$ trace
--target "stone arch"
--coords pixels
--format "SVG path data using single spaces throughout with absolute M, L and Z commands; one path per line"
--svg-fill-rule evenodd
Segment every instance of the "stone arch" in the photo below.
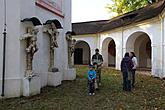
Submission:
M 115 67 L 116 65 L 116 45 L 115 40 L 110 37 L 109 37 L 105 39 L 104 38 L 102 45 L 102 53 L 104 61 L 103 65 L 106 66 L 111 66 Z
M 152 54 L 151 50 L 152 51 L 151 45 L 151 41 L 150 37 L 147 33 L 143 32 L 139 31 L 141 32 L 136 32 L 130 35 L 127 40 L 126 43 L 126 50 L 127 52 L 131 52 L 131 51 L 135 52 L 135 53 L 137 57 L 138 63 L 138 67 L 141 68 L 146 68 L 144 69 L 149 68 L 150 70 L 151 66 L 151 55 L 152 57 L 151 52 Z
M 152 40 L 153 34 L 154 33 L 149 32 L 146 30 L 147 31 L 141 30 L 136 30 L 134 31 L 130 32 L 132 33 L 127 34 L 127 36 L 125 40 L 126 42 L 125 42 L 126 44 L 129 39 L 130 39 L 134 40 L 133 39 L 135 38 L 131 37 L 133 38 L 130 38 L 130 36 L 135 36 L 133 37 L 137 36 L 136 37 L 141 34 L 143 33 L 147 34 L 153 44 L 153 38 Z M 125 44 L 125 46 L 126 46 L 126 45 Z
M 74 56 L 74 64 L 81 64 L 79 65 L 84 64 L 86 65 L 91 63 L 90 62 L 91 50 L 89 45 L 86 41 L 80 40 L 76 42 Z

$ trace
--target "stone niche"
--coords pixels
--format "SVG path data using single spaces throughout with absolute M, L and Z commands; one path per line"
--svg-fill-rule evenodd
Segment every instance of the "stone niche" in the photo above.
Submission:
M 22 52 L 22 56 L 23 64 L 24 66 L 22 67 L 24 72 L 23 79 L 23 96 L 28 96 L 35 95 L 40 93 L 41 85 L 41 83 L 39 73 L 36 73 L 33 69 L 33 62 L 35 53 L 39 50 L 38 46 L 37 45 L 37 41 L 39 29 L 39 25 L 41 25 L 41 22 L 35 17 L 31 17 L 33 18 L 26 18 L 22 20 L 21 19 L 22 25 L 23 31 L 24 31 L 20 38 L 22 47 L 23 48 L 21 52 Z
M 49 43 L 48 44 L 49 50 L 48 57 L 49 61 L 48 74 L 47 84 L 50 86 L 57 86 L 61 84 L 62 78 L 62 74 L 56 66 L 55 68 L 55 62 L 56 64 L 55 57 L 55 49 L 59 47 L 57 40 L 57 37 L 59 37 L 59 33 L 58 29 L 62 29 L 61 23 L 58 20 L 54 19 L 52 20 L 48 20 L 44 23 L 43 32 L 44 34 L 45 32 L 45 37 L 48 37 L 49 41 L 48 39 Z
M 65 37 L 66 37 L 67 45 L 68 59 L 68 69 L 67 70 L 65 75 L 64 73 L 64 80 L 74 80 L 76 77 L 76 70 L 73 65 L 73 56 L 75 49 L 76 40 L 71 37 L 74 35 L 75 35 L 75 33 L 71 31 L 67 31 L 69 32 L 66 32 Z

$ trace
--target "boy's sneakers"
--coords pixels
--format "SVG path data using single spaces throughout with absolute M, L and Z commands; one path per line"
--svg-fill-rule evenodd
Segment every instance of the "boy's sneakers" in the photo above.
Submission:
M 92 95 L 95 95 L 95 93 L 89 93 L 90 97 Z

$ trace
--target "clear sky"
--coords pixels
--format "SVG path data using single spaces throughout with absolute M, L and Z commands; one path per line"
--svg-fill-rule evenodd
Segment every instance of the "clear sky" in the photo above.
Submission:
M 109 17 L 107 10 L 105 8 L 106 4 L 110 3 L 112 1 L 110 0 L 72 0 L 72 22 L 82 22 L 86 21 L 101 20 L 108 19 Z

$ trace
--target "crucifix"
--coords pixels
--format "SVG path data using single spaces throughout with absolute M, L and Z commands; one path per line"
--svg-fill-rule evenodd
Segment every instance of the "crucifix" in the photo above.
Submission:
M 75 48 L 76 40 L 72 38 L 72 34 L 68 32 L 67 34 L 66 32 L 66 38 L 68 45 L 68 62 L 69 68 L 72 68 L 73 67 L 72 56 L 75 50 Z
M 55 37 L 57 37 L 59 33 L 55 27 L 53 23 L 49 24 L 47 24 L 48 26 L 46 29 L 45 27 L 43 32 L 48 34 L 49 35 L 50 47 L 50 62 L 49 60 L 50 64 L 49 62 L 49 67 L 48 71 L 52 72 L 52 70 L 54 67 L 54 49 L 57 48 L 58 48 L 57 38 Z
M 32 67 L 33 63 L 32 65 L 33 59 L 34 54 L 38 51 L 37 42 L 36 44 L 37 40 L 37 33 L 40 31 L 36 28 L 34 28 L 28 27 L 27 29 L 27 33 L 26 33 L 22 36 L 22 40 L 26 40 L 26 50 L 25 48 L 26 54 L 26 71 L 27 71 L 29 72 L 24 75 L 26 76 L 32 74 L 32 73 L 33 67 L 32 69 L 33 65 Z

